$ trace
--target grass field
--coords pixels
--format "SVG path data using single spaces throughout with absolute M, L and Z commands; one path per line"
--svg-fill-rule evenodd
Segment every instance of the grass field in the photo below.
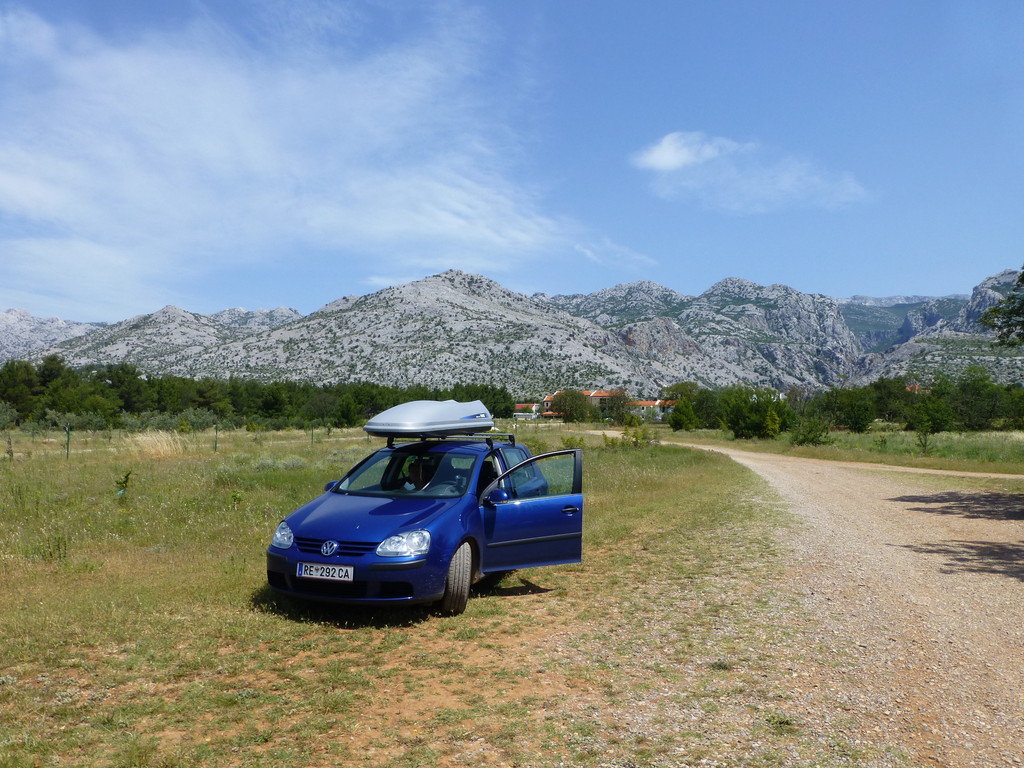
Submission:
M 994 432 L 938 433 L 922 437 L 913 432 L 878 429 L 863 433 L 835 432 L 831 434 L 832 444 L 819 446 L 794 446 L 785 434 L 776 440 L 731 440 L 726 432 L 714 430 L 681 431 L 673 433 L 662 430 L 660 434 L 668 441 L 710 444 L 727 444 L 737 448 L 807 457 L 953 470 L 1024 474 L 1024 432 L 1016 431 Z
M 770 588 L 786 517 L 775 510 L 760 480 L 720 456 L 671 447 L 626 445 L 559 429 L 523 428 L 521 439 L 537 452 L 586 439 L 584 565 L 518 572 L 472 599 L 463 616 L 442 619 L 426 609 L 373 612 L 277 603 L 265 588 L 264 550 L 276 522 L 377 445 L 357 432 L 248 434 L 213 434 L 74 435 L 69 456 L 62 435 L 13 435 L 0 480 L 0 766 L 485 766 L 653 766 L 708 757 L 724 743 L 750 743 L 742 757 L 718 765 L 783 765 L 794 753 L 816 765 L 848 765 L 843 748 L 820 744 L 787 714 L 771 648 L 785 648 L 785 599 Z

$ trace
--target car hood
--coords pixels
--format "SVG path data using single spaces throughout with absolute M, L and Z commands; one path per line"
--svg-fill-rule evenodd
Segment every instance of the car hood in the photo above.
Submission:
M 400 530 L 409 530 L 423 526 L 450 509 L 465 503 L 465 497 L 450 499 L 401 499 L 361 496 L 327 492 L 294 512 L 286 518 L 295 535 L 304 538 L 331 538 L 355 541 L 380 541 Z

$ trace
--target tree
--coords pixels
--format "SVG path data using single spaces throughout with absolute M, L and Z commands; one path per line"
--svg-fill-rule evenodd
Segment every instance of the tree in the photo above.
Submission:
M 1024 425 L 1024 387 L 1016 386 L 1006 388 L 1004 393 L 1003 406 L 1005 410 L 1003 415 L 1007 420 L 1007 426 L 1016 429 L 1021 429 Z
M 359 425 L 365 418 L 359 405 L 351 393 L 345 392 L 337 397 L 337 402 L 333 417 L 333 425 L 340 427 L 351 427 Z
M 986 370 L 979 366 L 971 366 L 956 380 L 952 405 L 959 427 L 965 430 L 982 430 L 990 428 L 993 422 L 1006 412 L 1006 397 L 1003 389 L 996 384 Z
M 1024 270 L 1018 277 L 1011 292 L 1001 301 L 996 305 L 987 309 L 980 319 L 981 323 L 995 330 L 997 335 L 997 343 L 1004 346 L 1018 346 L 1024 343 Z
M 611 392 L 608 397 L 604 398 L 602 412 L 602 416 L 611 420 L 613 424 L 621 425 L 626 424 L 631 413 L 631 398 L 625 390 L 620 389 Z
M 233 410 L 229 392 L 229 385 L 223 381 L 209 377 L 205 377 L 197 382 L 196 395 L 196 407 L 214 412 L 219 418 L 225 418 L 232 414 Z
M 916 396 L 908 387 L 909 381 L 903 377 L 877 379 L 869 385 L 874 401 L 874 411 L 877 417 L 889 422 L 901 422 L 906 420 L 907 414 Z
M 692 402 L 693 408 L 701 428 L 714 429 L 724 428 L 724 419 L 721 409 L 721 398 L 719 390 L 700 389 Z
M 723 420 L 737 439 L 758 438 L 774 438 L 787 428 L 792 420 L 792 413 L 787 402 L 774 390 L 736 385 L 722 390 L 720 401 Z
M 20 419 L 27 419 L 35 409 L 41 388 L 36 370 L 31 363 L 22 361 L 8 360 L 0 369 L 0 399 L 12 405 L 18 412 Z
M 834 415 L 838 422 L 854 433 L 863 433 L 867 431 L 874 419 L 874 405 L 871 391 L 866 388 L 834 390 L 836 395 Z
M 40 385 L 45 389 L 50 383 L 67 374 L 72 372 L 72 369 L 67 365 L 65 360 L 58 355 L 49 355 L 43 359 L 37 367 L 37 373 Z
M 85 377 L 72 369 L 68 369 L 56 379 L 50 382 L 39 402 L 38 412 L 48 411 L 59 414 L 83 416 L 88 414 L 93 416 L 87 428 L 101 428 L 96 425 L 108 426 L 114 422 L 116 415 L 123 407 L 121 400 L 104 379 L 102 373 Z
M 588 397 L 579 390 L 563 390 L 553 396 L 550 409 L 555 413 L 560 415 L 565 422 L 582 422 L 594 420 L 595 410 L 591 404 Z
M 660 395 L 661 399 L 679 401 L 685 400 L 693 404 L 697 399 L 700 389 L 699 385 L 694 382 L 680 382 L 661 389 Z
M 302 412 L 306 419 L 311 422 L 317 424 L 327 424 L 338 409 L 338 397 L 331 392 L 321 391 L 312 395 L 305 403 L 302 408 Z
M 260 404 L 260 415 L 269 418 L 282 418 L 288 416 L 290 405 L 290 400 L 288 388 L 283 382 L 273 382 L 264 389 L 262 400 Z
M 14 406 L 4 401 L 0 401 L 0 430 L 6 429 L 12 426 L 17 422 L 18 416 L 18 411 Z
M 720 410 L 719 391 L 701 388 L 697 383 L 691 381 L 674 383 L 662 389 L 660 394 L 662 399 L 677 401 L 673 411 L 683 406 L 677 418 L 677 424 L 686 422 L 681 420 L 688 411 L 692 412 L 696 422 L 693 427 L 682 426 L 681 429 L 695 429 L 700 427 L 708 429 L 724 428 L 724 422 Z M 688 407 L 682 403 L 688 403 Z
M 814 400 L 814 394 L 805 389 L 796 385 L 792 385 L 786 392 L 785 397 L 788 404 L 796 417 L 803 417 L 808 410 L 810 405 Z
M 140 413 L 154 408 L 156 404 L 156 395 L 149 386 L 143 373 L 134 364 L 122 363 L 108 365 L 100 374 L 106 381 L 123 404 L 124 410 L 131 413 Z
M 693 407 L 688 399 L 679 399 L 668 416 L 668 424 L 673 431 L 677 431 L 684 430 L 688 431 L 696 429 L 699 425 L 699 422 Z
M 177 376 L 166 376 L 154 381 L 154 387 L 157 398 L 157 407 L 161 410 L 168 413 L 179 413 L 189 408 L 196 407 L 198 399 L 197 386 L 196 381 Z
M 920 395 L 909 410 L 907 425 L 908 429 L 925 435 L 951 430 L 956 422 L 952 407 L 946 399 L 939 394 L 932 392 Z

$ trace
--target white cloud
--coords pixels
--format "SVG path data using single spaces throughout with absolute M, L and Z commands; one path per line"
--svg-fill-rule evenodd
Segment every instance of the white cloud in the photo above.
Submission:
M 401 274 L 424 264 L 464 268 L 516 263 L 568 248 L 566 223 L 542 214 L 532 194 L 515 181 L 490 97 L 470 80 L 486 50 L 472 12 L 445 7 L 450 16 L 367 46 L 356 15 L 324 16 L 309 2 L 303 19 L 289 6 L 285 18 L 259 28 L 258 44 L 205 15 L 173 29 L 108 39 L 81 27 L 52 25 L 17 7 L 0 13 L 0 81 L 0 254 L 0 284 L 10 297 L 36 294 L 48 312 L 57 296 L 74 301 L 70 279 L 60 278 L 44 290 L 37 270 L 15 267 L 15 261 L 31 256 L 55 275 L 107 275 L 86 282 L 108 306 L 118 303 L 116 283 L 148 297 L 155 282 L 182 289 L 182 282 L 215 268 L 295 258 L 304 251 L 375 260 L 377 269 Z
M 834 209 L 864 200 L 868 193 L 851 174 L 830 172 L 817 168 L 808 160 L 791 155 L 775 153 L 756 143 L 709 136 L 701 132 L 677 132 L 669 134 L 629 158 L 635 167 L 653 172 L 652 188 L 655 194 L 666 199 L 677 198 L 696 202 L 705 208 L 735 213 L 764 213 L 783 209 L 804 207 Z
M 657 142 L 634 155 L 632 161 L 636 167 L 661 172 L 673 172 L 689 166 L 698 165 L 725 156 L 752 149 L 754 145 L 744 144 L 720 137 L 709 137 L 702 132 L 674 132 L 666 135 Z

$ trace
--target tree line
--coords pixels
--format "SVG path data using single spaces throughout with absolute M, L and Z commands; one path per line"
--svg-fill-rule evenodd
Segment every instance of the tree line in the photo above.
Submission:
M 483 384 L 459 384 L 445 390 L 420 387 L 394 388 L 367 382 L 325 385 L 288 381 L 262 382 L 232 377 L 226 380 L 209 377 L 197 379 L 168 375 L 148 375 L 132 364 L 121 363 L 83 368 L 71 368 L 62 357 L 53 355 L 37 363 L 9 360 L 0 367 L 0 430 L 14 425 L 99 430 L 116 428 L 134 431 L 148 429 L 199 431 L 218 425 L 227 428 L 349 427 L 363 424 L 369 417 L 395 405 L 412 400 L 481 400 L 495 417 L 512 417 L 515 404 L 507 389 Z
M 227 379 L 148 375 L 128 362 L 74 369 L 58 356 L 50 356 L 40 362 L 6 361 L 0 368 L 0 430 L 13 426 L 49 428 L 201 431 L 217 424 L 225 428 L 349 427 L 361 425 L 371 416 L 397 404 L 413 400 L 481 400 L 496 418 L 509 418 L 514 413 L 514 400 L 506 389 L 484 384 L 459 384 L 445 390 L 422 387 L 395 388 L 366 382 L 324 385 L 290 381 L 262 382 L 234 377 Z M 924 433 L 1024 428 L 1024 387 L 998 385 L 984 369 L 975 366 L 957 377 L 938 375 L 924 386 L 907 377 L 883 378 L 864 386 L 836 388 L 816 393 L 793 388 L 788 393 L 744 385 L 706 389 L 690 381 L 669 386 L 660 393 L 662 399 L 676 401 L 667 421 L 673 430 L 726 429 L 739 438 L 774 438 L 787 431 L 796 442 L 819 442 L 834 428 L 864 433 L 876 422 Z M 627 426 L 638 426 L 643 418 L 632 410 L 633 399 L 624 389 L 612 393 L 598 409 L 581 391 L 565 390 L 556 395 L 551 407 L 567 422 L 606 421 Z
M 740 438 L 773 438 L 788 431 L 796 442 L 814 443 L 823 440 L 832 429 L 842 429 L 857 433 L 865 432 L 877 421 L 893 427 L 928 434 L 949 431 L 972 431 L 1024 428 L 1024 386 L 1000 385 L 982 367 L 970 367 L 957 377 L 938 375 L 924 385 L 906 376 L 879 379 L 865 386 L 834 388 L 823 392 L 811 393 L 795 388 L 784 394 L 768 389 L 738 385 L 716 389 L 704 389 L 690 382 L 675 385 L 663 391 L 662 396 L 677 401 L 667 420 L 674 430 L 704 428 L 728 429 Z

